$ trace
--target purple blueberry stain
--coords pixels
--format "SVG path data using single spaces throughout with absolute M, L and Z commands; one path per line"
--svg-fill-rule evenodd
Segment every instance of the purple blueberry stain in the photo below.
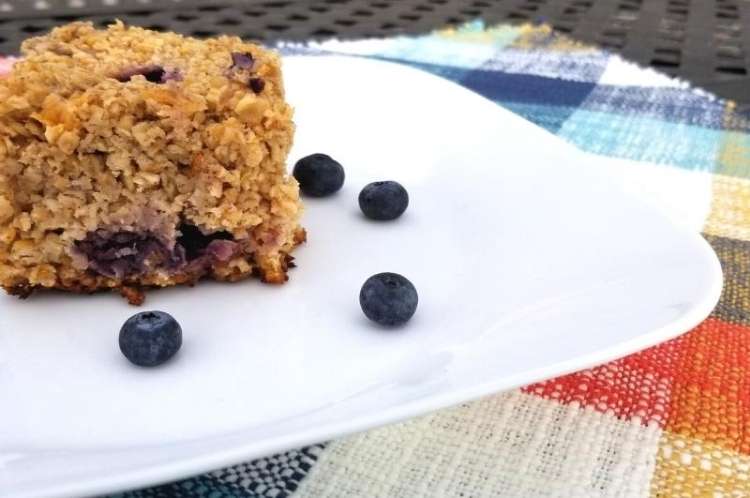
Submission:
M 249 79 L 248 85 L 252 91 L 256 94 L 261 93 L 265 87 L 265 82 L 262 78 L 254 77 Z
M 251 53 L 231 52 L 232 68 L 243 70 L 251 70 L 254 64 L 254 59 Z
M 182 81 L 182 76 L 180 71 L 176 69 L 168 70 L 159 65 L 153 64 L 150 65 L 134 67 L 123 70 L 114 77 L 122 83 L 130 81 L 134 76 L 141 75 L 149 82 L 159 84 L 169 81 Z
M 237 243 L 229 240 L 219 239 L 213 239 L 206 247 L 204 251 L 204 256 L 207 256 L 221 262 L 229 261 L 231 258 L 235 256 L 237 249 Z
M 89 269 L 99 274 L 114 278 L 121 278 L 146 272 L 148 268 L 149 263 L 158 261 L 161 266 L 178 267 L 185 262 L 184 252 L 176 248 L 171 248 L 162 240 L 154 234 L 149 232 L 119 231 L 111 231 L 103 229 L 99 229 L 88 234 L 85 239 L 76 242 L 75 247 L 78 252 L 87 258 Z
M 214 262 L 226 262 L 239 253 L 241 249 L 230 233 L 223 231 L 205 234 L 197 226 L 187 223 L 181 223 L 178 228 L 180 234 L 176 241 L 170 244 L 162 237 L 150 231 L 116 230 L 100 229 L 88 233 L 84 239 L 76 242 L 74 248 L 75 253 L 84 257 L 90 272 L 113 278 L 121 278 L 145 274 L 157 267 L 176 272 L 185 269 L 192 269 L 211 266 Z

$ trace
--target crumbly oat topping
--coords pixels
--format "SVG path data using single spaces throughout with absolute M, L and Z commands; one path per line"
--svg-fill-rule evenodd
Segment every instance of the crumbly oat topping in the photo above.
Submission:
M 301 209 L 296 181 L 286 174 L 285 160 L 293 138 L 292 110 L 285 101 L 278 55 L 232 36 L 200 40 L 118 24 L 96 31 L 90 23 L 74 23 L 54 30 L 48 35 L 27 40 L 22 47 L 23 59 L 15 64 L 11 73 L 0 81 L 0 284 L 8 290 L 47 287 L 89 291 L 103 288 L 161 286 L 192 282 L 206 274 L 218 279 L 235 280 L 256 272 L 266 281 L 284 282 L 290 251 L 304 236 L 299 224 Z M 116 233 L 121 240 L 137 240 L 163 260 L 175 250 L 181 225 L 196 227 L 206 235 L 216 232 L 229 233 L 238 247 L 200 270 L 155 264 L 148 257 L 115 268 L 147 268 L 143 271 L 99 271 L 77 247 L 91 241 L 92 233 Z

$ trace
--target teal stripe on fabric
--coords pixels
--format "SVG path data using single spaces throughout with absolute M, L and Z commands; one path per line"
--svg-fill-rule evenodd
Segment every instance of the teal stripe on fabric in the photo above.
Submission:
M 562 126 L 559 132 L 559 136 L 587 151 L 604 155 L 675 166 L 691 170 L 713 171 L 716 167 L 723 131 L 683 124 L 632 116 L 626 116 L 610 113 L 579 110 L 571 115 Z
M 402 36 L 389 39 L 362 40 L 349 43 L 343 42 L 325 42 L 313 49 L 327 52 L 387 59 L 401 62 L 454 67 L 468 70 L 480 67 L 496 58 L 499 53 L 518 38 L 522 31 L 521 27 L 503 26 L 491 30 L 491 34 L 483 31 L 485 26 L 481 21 L 468 24 L 453 32 L 438 32 L 415 37 Z
M 393 40 L 382 47 L 377 53 L 363 54 L 409 62 L 429 64 L 439 64 L 445 66 L 451 66 L 468 69 L 472 69 L 480 66 L 492 58 L 497 53 L 497 46 L 463 42 L 444 39 L 437 36 L 431 36 L 422 38 L 413 39 L 407 38 Z
M 553 133 L 557 133 L 568 117 L 573 113 L 575 109 L 570 107 L 541 105 L 522 103 L 502 103 L 503 107 L 521 116 L 539 126 Z
M 440 77 L 459 83 L 471 72 L 471 70 L 457 66 L 451 66 L 437 65 L 391 58 L 379 56 L 369 57 L 375 59 L 402 64 L 425 71 Z

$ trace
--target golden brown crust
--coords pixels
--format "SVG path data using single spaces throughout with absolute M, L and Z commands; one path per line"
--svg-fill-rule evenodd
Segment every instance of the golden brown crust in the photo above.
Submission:
M 129 304 L 139 306 L 144 302 L 145 298 L 145 294 L 142 288 L 138 287 L 124 286 L 120 288 L 121 295 L 127 300 Z
M 102 289 L 137 289 L 194 283 L 203 276 L 231 282 L 256 273 L 266 282 L 281 283 L 287 279 L 288 253 L 306 237 L 299 223 L 301 208 L 296 181 L 286 173 L 285 161 L 293 136 L 292 110 L 285 101 L 278 55 L 232 36 L 204 41 L 115 24 L 104 30 L 95 30 L 90 23 L 74 23 L 23 43 L 24 57 L 0 83 L 0 284 L 10 293 L 27 296 L 34 288 L 53 288 L 76 292 L 90 292 Z M 172 251 L 178 240 L 181 223 L 189 223 L 205 233 L 229 233 L 241 251 L 228 261 L 218 260 L 188 268 L 148 268 L 137 275 L 106 275 L 97 272 L 75 246 L 97 229 L 151 234 Z M 137 74 L 122 82 L 122 73 L 152 67 L 163 68 L 172 78 L 159 83 Z M 251 69 L 234 67 L 232 53 L 252 54 Z M 265 84 L 260 94 L 248 87 L 248 78 L 262 78 Z M 134 302 L 135 291 L 121 290 Z
M 307 241 L 307 234 L 305 229 L 301 227 L 298 227 L 296 231 L 294 232 L 293 241 L 295 246 L 303 243 Z

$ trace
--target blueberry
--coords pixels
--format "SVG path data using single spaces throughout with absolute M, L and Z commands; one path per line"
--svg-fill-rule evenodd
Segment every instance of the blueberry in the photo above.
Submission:
M 300 188 L 304 194 L 314 197 L 323 197 L 333 194 L 341 188 L 344 182 L 345 176 L 344 170 L 340 163 L 325 154 L 317 153 L 305 157 L 299 160 L 296 164 L 293 171 L 293 175 L 300 184 Z
M 417 292 L 413 284 L 406 278 L 399 274 L 386 272 L 374 275 L 367 279 L 361 289 L 359 298 L 361 307 L 367 318 L 383 326 L 398 326 L 408 321 L 416 311 L 418 300 Z
M 378 181 L 366 185 L 359 194 L 359 205 L 363 213 L 369 218 L 381 221 L 392 220 L 397 218 L 402 215 L 407 208 L 409 203 L 409 197 L 405 188 L 397 182 L 393 181 Z
M 165 362 L 175 355 L 182 345 L 182 330 L 177 321 L 170 315 L 161 311 L 147 311 L 135 314 L 124 323 L 119 333 L 119 346 L 125 357 L 133 363 L 140 366 L 156 366 Z
M 142 71 L 141 73 L 147 81 L 154 83 L 163 83 L 166 72 L 162 67 L 155 67 Z
M 265 87 L 265 81 L 261 78 L 253 77 L 248 81 L 248 85 L 255 94 L 261 93 Z

